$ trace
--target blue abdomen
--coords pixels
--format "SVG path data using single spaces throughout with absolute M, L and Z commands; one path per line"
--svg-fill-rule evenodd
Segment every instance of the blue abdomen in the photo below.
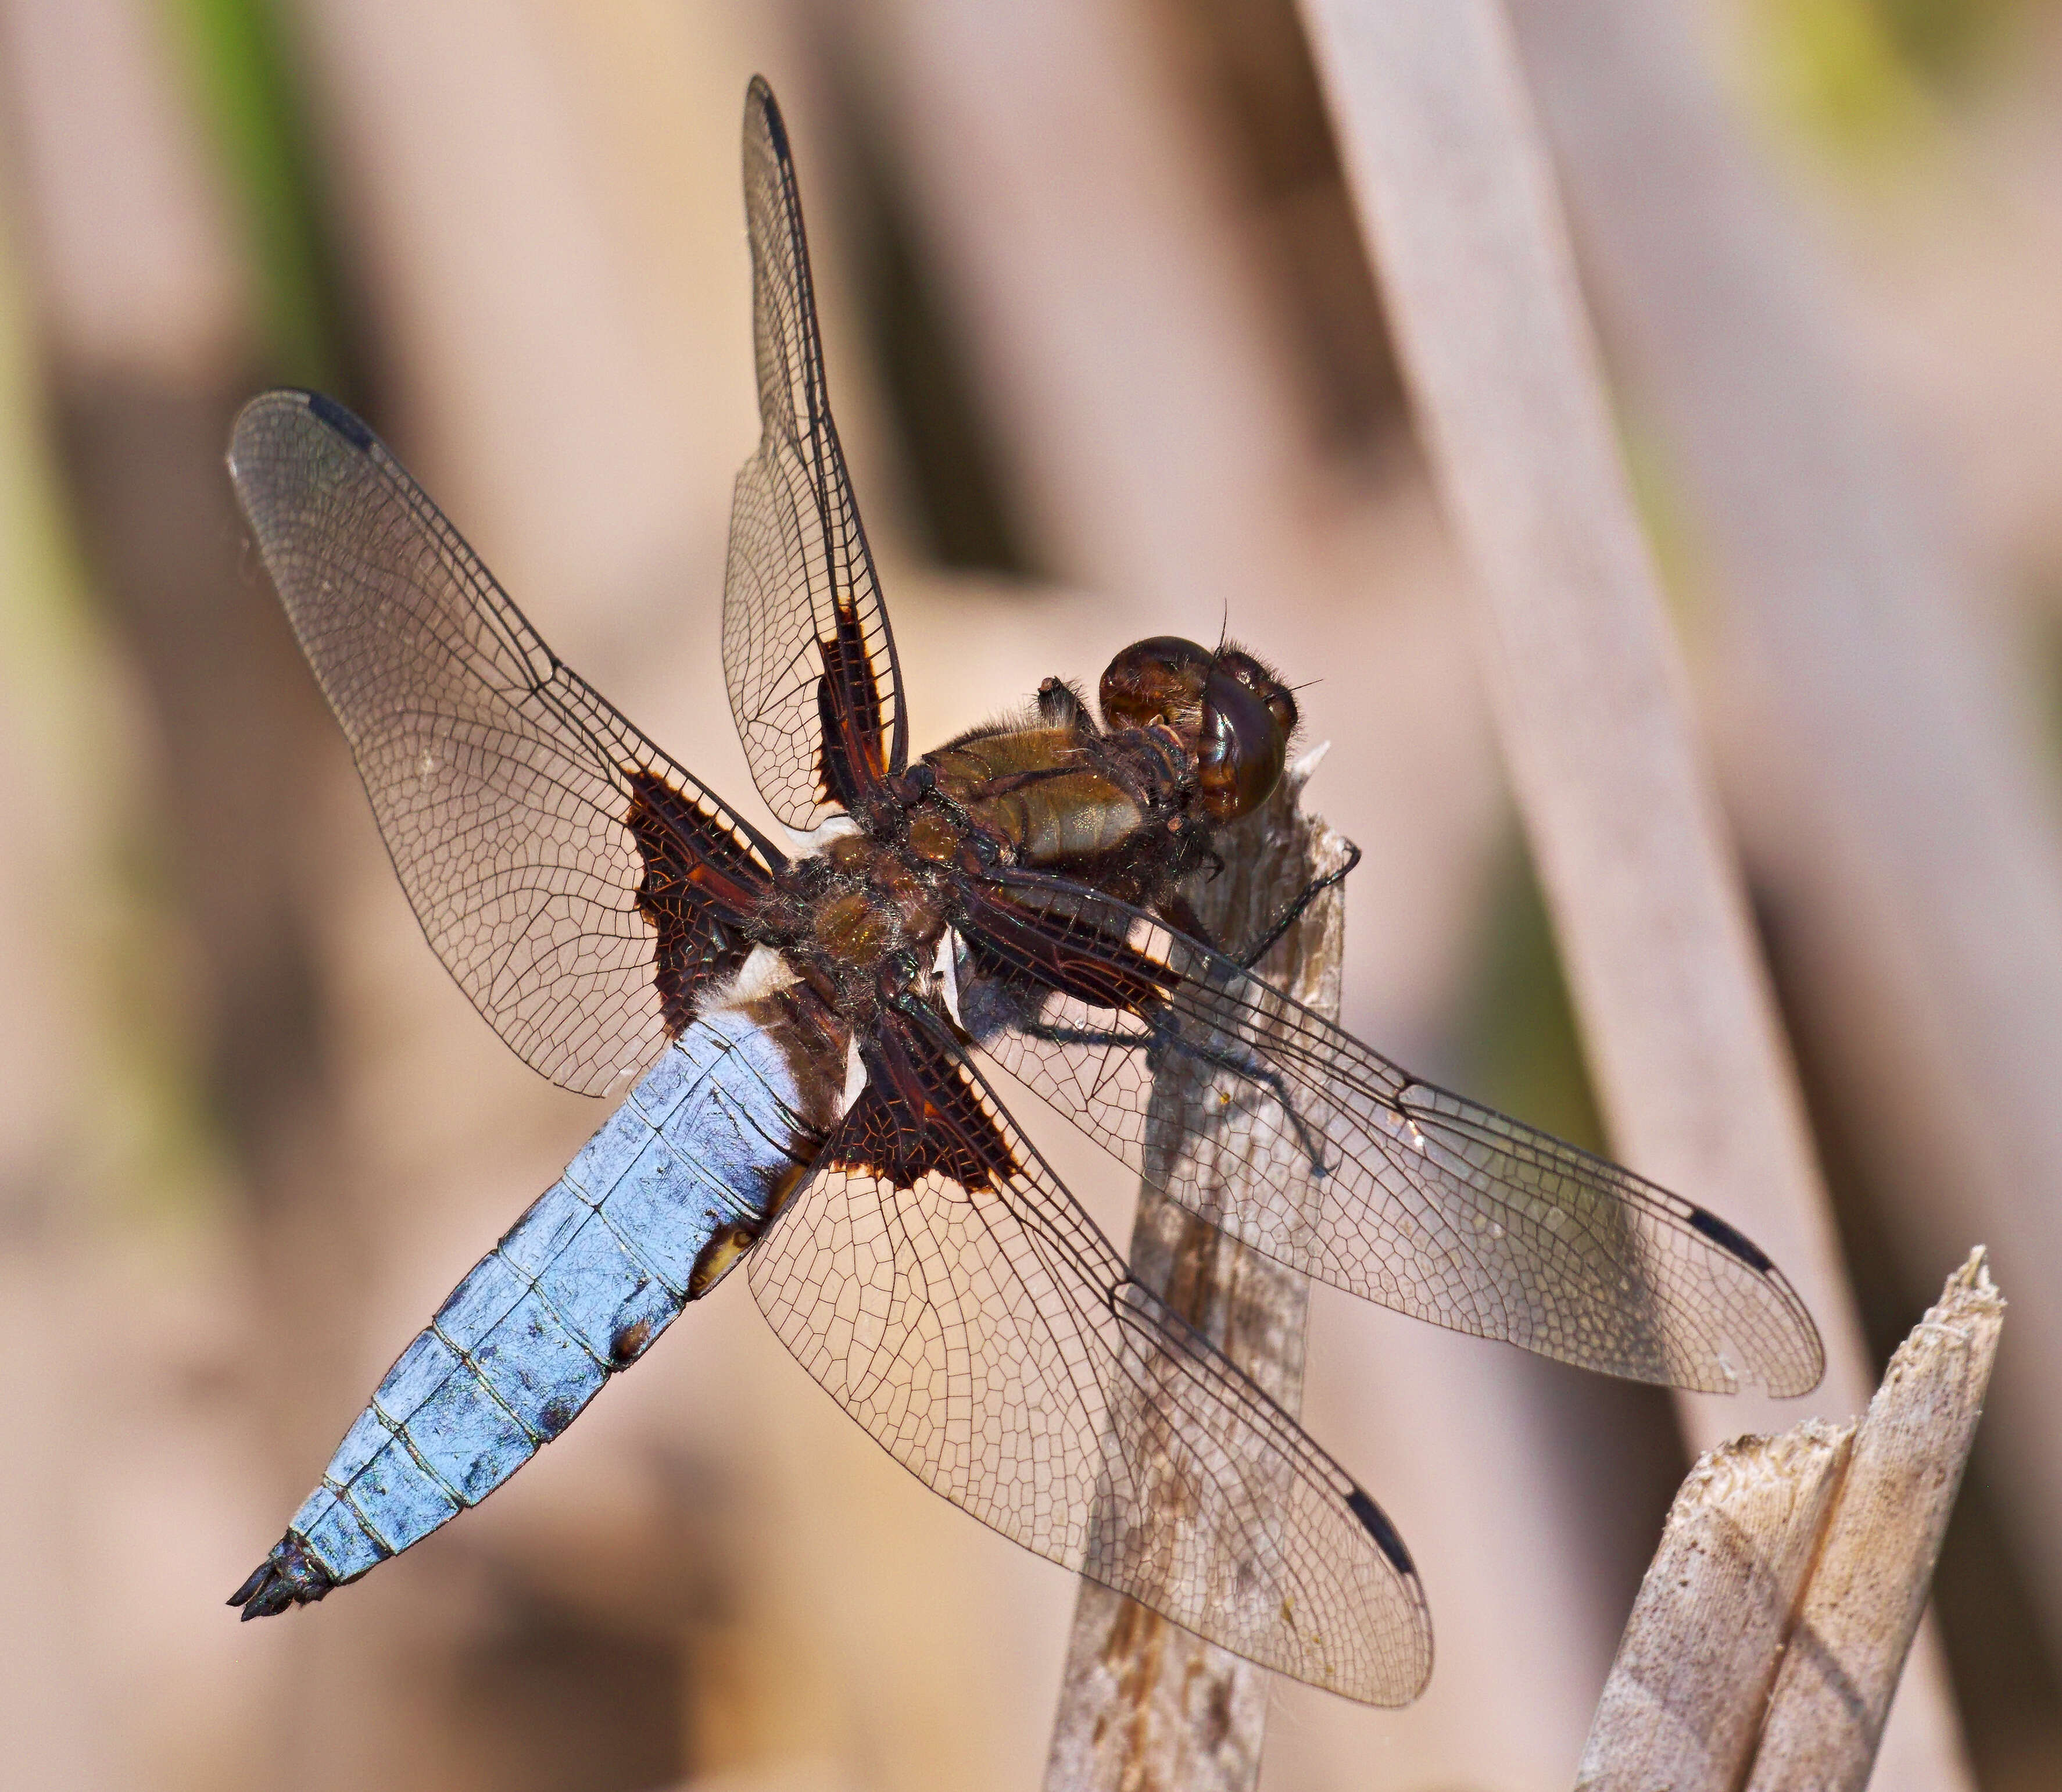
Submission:
M 462 1282 L 387 1374 L 272 1554 L 239 1593 L 247 1617 L 267 1614 L 359 1576 L 483 1498 L 571 1423 L 612 1374 L 636 1360 L 690 1300 L 705 1292 L 753 1240 L 814 1159 L 840 1093 L 820 1052 L 797 1051 L 788 1029 L 765 1024 L 767 1003 L 704 1016 L 674 1043 L 551 1187 Z

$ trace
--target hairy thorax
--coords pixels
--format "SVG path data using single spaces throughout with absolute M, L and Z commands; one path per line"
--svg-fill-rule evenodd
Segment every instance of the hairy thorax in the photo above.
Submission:
M 1111 736 L 1088 735 L 1074 728 L 1047 727 L 1001 731 L 967 737 L 928 757 L 941 794 L 977 828 L 1003 844 L 1015 863 L 1041 870 L 1069 869 L 1143 849 L 1166 850 L 1167 822 L 1179 814 L 1182 766 L 1178 745 L 1161 730 L 1129 730 Z
M 955 894 L 964 878 L 1011 866 L 1082 877 L 1123 900 L 1150 901 L 1195 861 L 1206 830 L 1185 806 L 1180 745 L 1167 730 L 1151 727 L 1101 736 L 1075 728 L 1033 726 L 971 734 L 935 753 L 854 832 L 839 835 L 783 870 L 759 937 L 778 950 L 846 1026 L 863 1030 L 900 994 L 922 985 L 946 928 L 955 918 Z
M 905 845 L 885 845 L 862 833 L 833 838 L 817 854 L 795 862 L 784 875 L 773 919 L 772 939 L 802 975 L 848 1023 L 867 1021 L 889 990 L 912 982 L 932 960 L 949 918 L 939 870 Z

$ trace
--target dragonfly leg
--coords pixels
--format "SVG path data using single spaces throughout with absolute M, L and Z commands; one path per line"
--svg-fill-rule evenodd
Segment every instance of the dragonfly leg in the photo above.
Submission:
M 1283 936 L 1322 893 L 1340 884 L 1358 864 L 1362 856 L 1361 849 L 1350 841 L 1344 843 L 1348 857 L 1342 865 L 1310 882 L 1278 912 L 1260 938 L 1242 954 L 1238 960 L 1242 968 L 1250 971 Z
M 1302 1153 L 1309 1159 L 1313 1173 L 1321 1179 L 1329 1173 L 1322 1139 L 1299 1113 L 1285 1079 L 1277 1072 L 1245 1051 L 1226 1049 L 1189 1039 L 1174 1031 L 1157 1049 L 1171 1051 L 1213 1070 L 1225 1072 L 1264 1089 L 1286 1115 Z
M 1102 1028 L 1055 1026 L 1037 1022 L 1022 1023 L 1017 1029 L 1029 1037 L 1053 1043 L 1109 1047 L 1152 1051 L 1158 1043 L 1159 1035 L 1153 1032 L 1133 1033 Z
M 1017 1029 L 1029 1038 L 1057 1044 L 1123 1048 L 1145 1051 L 1156 1071 L 1170 1055 L 1236 1077 L 1265 1089 L 1287 1115 L 1299 1146 L 1318 1178 L 1330 1174 L 1320 1137 L 1302 1117 L 1282 1076 L 1249 1053 L 1218 1047 L 1190 1039 L 1169 1016 L 1149 1017 L 1147 1031 L 1135 1032 L 1109 1028 L 1057 1026 L 1039 1021 L 1019 1022 Z
M 1189 901 L 1179 890 L 1175 890 L 1157 904 L 1158 913 L 1173 928 L 1214 952 L 1223 954 L 1225 950 L 1208 927 Z

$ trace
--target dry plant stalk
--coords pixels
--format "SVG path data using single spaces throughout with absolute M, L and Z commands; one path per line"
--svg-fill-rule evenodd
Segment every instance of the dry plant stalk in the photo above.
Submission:
M 1807 1785 L 1829 1792 L 1859 1792 L 1867 1781 L 1902 1667 L 1920 1621 L 1996 1358 L 2004 1307 L 1980 1247 L 1948 1281 L 1941 1299 L 1895 1353 L 1858 1433 L 1827 1537 L 1809 1579 L 1798 1625 L 1771 1696 L 1748 1792 Z
M 1501 0 L 1301 0 L 1362 223 L 1379 275 L 1419 428 L 1456 532 L 1475 569 L 1485 665 L 1496 723 L 1582 1024 L 1585 1047 L 1618 1155 L 1740 1223 L 1780 1264 L 1811 1308 L 1827 1346 L 1823 1399 L 1837 1410 L 1860 1405 L 1872 1380 L 1795 1075 L 1711 777 L 1687 712 L 1686 678 L 1621 456 L 1558 193 Z M 1937 1654 L 1921 1648 L 1904 1731 L 1885 1752 L 1886 1789 L 1967 1784 L 1954 1711 Z M 1772 1403 L 1679 1395 L 1679 1413 L 1693 1444 L 1782 1421 Z
M 1759 1725 L 1818 1545 L 1848 1460 L 1855 1428 L 1810 1421 L 1779 1437 L 1747 1436 L 1719 1445 L 1700 1459 L 1678 1493 L 1599 1706 L 1578 1774 L 1581 1792 L 1615 1792 L 1615 1789 L 1732 1787 L 1752 1754 Z
M 1583 1027 L 1583 1043 L 1616 1150 L 1634 1168 L 1722 1213 L 1773 1256 L 1810 1305 L 1827 1344 L 1827 1393 L 1841 1410 L 1859 1406 L 1873 1383 L 1743 884 L 1687 701 L 1687 681 L 1621 456 L 1555 183 L 1499 0 L 1305 0 L 1305 12 L 1423 439 L 1452 525 L 1473 566 L 1483 663 L 1498 732 Z M 1706 1445 L 1744 1428 L 1737 1402 L 1684 1400 Z M 1746 1418 L 1774 1430 L 1788 1416 L 1772 1406 Z
M 1270 1680 L 1270 1673 L 1206 1641 L 1125 1597 L 1086 1580 L 1081 1582 L 1049 1757 L 1045 1792 L 1117 1792 L 1117 1788 L 1180 1787 L 1185 1792 L 1248 1792 L 1257 1783 Z M 1142 1185 L 1129 1256 L 1133 1276 L 1162 1296 L 1290 1412 L 1300 1404 L 1308 1285 L 1302 1276 L 1245 1247 L 1148 1185 Z M 1324 749 L 1319 747 L 1291 767 L 1267 806 L 1225 832 L 1223 871 L 1187 890 L 1203 924 L 1232 950 L 1260 936 L 1270 918 L 1310 882 L 1345 862 L 1346 842 L 1324 822 L 1301 811 L 1299 794 Z M 1336 886 L 1318 898 L 1256 969 L 1266 981 L 1330 1019 L 1338 1017 L 1344 922 L 1342 891 Z M 1250 1156 L 1221 1150 L 1180 1123 L 1197 1099 L 1193 1087 L 1155 1087 L 1156 1151 L 1212 1155 L 1198 1187 L 1240 1183 L 1254 1168 Z
M 1874 1765 L 1891 1702 L 1918 1626 L 1996 1355 L 2004 1307 L 1980 1248 L 1948 1280 L 1941 1299 L 1897 1351 L 1861 1423 L 1835 1428 L 1811 1420 L 1777 1438 L 1744 1437 L 1707 1453 L 1679 1490 L 1601 1700 L 1579 1772 L 1579 1792 L 1723 1792 L 1810 1786 L 1816 1792 L 1861 1792 Z
M 1705 1452 L 1679 1490 L 1597 1709 L 1575 1783 L 1583 1792 L 1668 1786 L 1683 1791 L 1737 1785 L 1748 1761 L 1803 1589 L 1854 1441 L 1854 1427 L 1808 1421 L 1779 1437 L 1740 1437 Z
M 1997 637 L 2003 616 L 1980 564 L 1855 360 L 1847 283 L 1727 95 L 1703 8 L 1633 0 L 1516 0 L 1513 8 L 1579 223 L 1586 262 L 1666 443 L 1710 564 L 1707 587 L 1736 671 L 1724 689 L 1754 854 L 1791 939 L 1804 1001 L 1835 1056 L 1852 1114 L 1867 1114 L 1867 1170 L 1916 1246 L 1943 1254 L 1975 1228 L 2014 1270 L 2016 1344 L 1991 1395 L 2000 1417 L 1984 1447 L 2051 1638 L 2062 1640 L 2062 1558 L 2052 1519 L 2062 1489 L 2062 1231 L 2052 1192 L 2062 1179 L 2062 852 L 2044 741 L 2025 737 L 2036 708 L 2012 682 L 2032 661 Z

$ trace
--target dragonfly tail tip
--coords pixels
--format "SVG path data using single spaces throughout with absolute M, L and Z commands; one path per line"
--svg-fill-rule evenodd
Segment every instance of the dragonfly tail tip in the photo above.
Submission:
M 289 1533 L 226 1601 L 231 1606 L 242 1606 L 242 1621 L 275 1615 L 293 1605 L 319 1601 L 336 1583 L 299 1539 Z

